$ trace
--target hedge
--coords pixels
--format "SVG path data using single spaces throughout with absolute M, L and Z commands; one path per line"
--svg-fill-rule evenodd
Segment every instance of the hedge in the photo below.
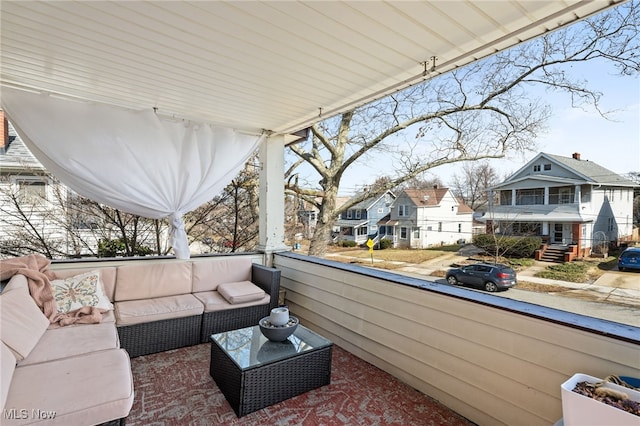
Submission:
M 473 237 L 473 244 L 477 247 L 484 250 L 488 253 L 493 255 L 497 252 L 500 256 L 522 258 L 533 257 L 536 250 L 540 248 L 542 244 L 542 237 L 520 237 L 484 234 L 480 234 Z

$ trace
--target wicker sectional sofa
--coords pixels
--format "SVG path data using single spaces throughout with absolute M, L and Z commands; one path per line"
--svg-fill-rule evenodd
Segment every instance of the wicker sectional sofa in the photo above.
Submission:
M 179 260 L 123 262 L 114 266 L 97 267 L 82 267 L 80 262 L 72 267 L 52 267 L 57 279 L 65 280 L 88 271 L 98 270 L 105 296 L 112 302 L 114 309 L 104 314 L 101 324 L 82 324 L 50 329 L 48 322 L 29 294 L 26 277 L 20 275 L 13 276 L 0 295 L 2 343 L 2 424 L 28 424 L 41 422 L 48 412 L 55 412 L 55 416 L 43 424 L 122 424 L 133 404 L 133 382 L 129 358 L 205 342 L 214 333 L 254 325 L 274 307 L 278 306 L 280 271 L 254 263 L 250 256 L 218 256 Z

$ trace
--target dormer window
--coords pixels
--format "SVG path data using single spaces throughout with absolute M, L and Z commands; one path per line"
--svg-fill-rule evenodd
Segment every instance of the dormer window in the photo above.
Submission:
M 536 172 L 540 172 L 541 170 L 541 166 L 539 165 L 534 165 L 533 167 L 533 171 Z
M 551 170 L 551 164 L 544 164 L 544 170 L 546 171 Z

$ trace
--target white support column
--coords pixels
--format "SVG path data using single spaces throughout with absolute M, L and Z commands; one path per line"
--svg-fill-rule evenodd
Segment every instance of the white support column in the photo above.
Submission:
M 516 205 L 516 189 L 512 189 L 511 205 L 514 206 Z
M 259 158 L 261 166 L 260 172 L 259 193 L 259 243 L 257 249 L 265 253 L 265 265 L 272 265 L 271 253 L 279 251 L 289 251 L 291 247 L 286 246 L 284 242 L 284 155 L 285 142 L 283 135 L 275 135 L 267 138 L 263 141 L 259 149 Z
M 549 205 L 549 200 L 550 190 L 549 186 L 545 186 L 544 189 L 544 205 Z

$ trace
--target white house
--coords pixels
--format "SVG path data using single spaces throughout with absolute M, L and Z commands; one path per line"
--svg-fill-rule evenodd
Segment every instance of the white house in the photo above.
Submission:
M 31 238 L 25 228 L 27 220 L 41 237 L 47 239 L 53 248 L 59 247 L 60 251 L 68 252 L 66 233 L 59 223 L 51 220 L 52 217 L 59 217 L 64 214 L 59 210 L 66 200 L 66 194 L 60 191 L 58 182 L 52 178 L 45 169 L 26 147 L 6 118 L 4 112 L 0 109 L 0 122 L 2 126 L 2 137 L 0 141 L 0 255 L 6 256 L 21 253 L 21 248 L 26 244 L 25 240 Z M 57 197 L 65 197 L 61 202 L 55 202 Z
M 540 235 L 548 244 L 562 246 L 576 246 L 576 256 L 589 256 L 593 248 L 630 239 L 633 231 L 633 191 L 637 184 L 591 161 L 582 159 L 579 152 L 567 157 L 540 152 L 536 157 L 502 183 L 490 189 L 492 203 L 481 219 L 487 223 L 487 229 L 492 227 L 502 234 L 521 235 Z
M 472 234 L 473 210 L 459 201 L 449 189 L 435 187 L 431 189 L 406 189 L 398 197 L 393 204 L 389 216 L 384 218 L 378 223 L 380 236 L 387 235 L 393 242 L 393 247 L 410 248 L 425 248 L 444 245 L 454 244 L 461 241 L 470 241 Z

